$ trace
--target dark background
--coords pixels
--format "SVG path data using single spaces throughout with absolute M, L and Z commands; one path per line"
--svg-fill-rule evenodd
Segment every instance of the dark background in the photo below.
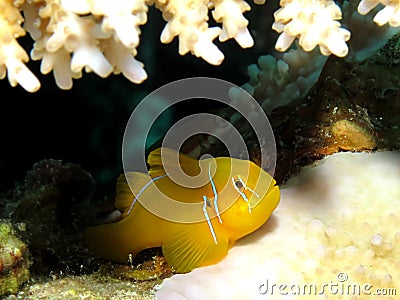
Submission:
M 9 85 L 7 77 L 0 81 L 0 191 L 5 191 L 13 187 L 18 182 L 22 182 L 27 172 L 36 161 L 49 158 L 58 159 L 66 162 L 79 164 L 95 177 L 98 197 L 113 192 L 115 185 L 115 179 L 121 171 L 121 149 L 122 137 L 126 123 L 136 104 L 148 94 L 163 85 L 182 78 L 201 76 L 215 77 L 229 81 L 240 86 L 248 80 L 247 68 L 250 64 L 255 63 L 260 55 L 270 53 L 276 40 L 276 34 L 270 30 L 272 13 L 276 7 L 270 4 L 258 6 L 252 4 L 252 11 L 244 15 L 251 21 L 249 28 L 255 40 L 255 47 L 243 50 L 233 39 L 222 43 L 214 41 L 225 55 L 225 59 L 220 66 L 213 66 L 189 54 L 181 57 L 178 53 L 178 41 L 176 37 L 171 44 L 162 44 L 158 38 L 165 24 L 161 17 L 161 13 L 152 6 L 149 11 L 148 23 L 142 26 L 141 42 L 138 51 L 137 59 L 144 63 L 148 78 L 145 82 L 139 85 L 132 83 L 122 75 L 111 75 L 107 78 L 103 79 L 94 74 L 83 73 L 83 78 L 74 81 L 72 90 L 62 91 L 56 86 L 52 73 L 45 75 L 40 74 L 40 61 L 30 61 L 27 65 L 39 79 L 42 86 L 38 92 L 29 93 L 19 86 L 13 88 Z M 212 103 L 207 102 L 204 106 L 186 102 L 174 108 L 175 119 L 191 113 L 215 109 Z M 26 36 L 19 40 L 29 54 L 32 44 L 30 37 Z

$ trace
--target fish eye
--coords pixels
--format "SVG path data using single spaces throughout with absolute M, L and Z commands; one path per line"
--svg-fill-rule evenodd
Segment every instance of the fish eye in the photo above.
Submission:
M 242 189 L 243 187 L 243 185 L 241 181 L 237 180 L 238 181 L 235 181 L 234 185 L 235 183 L 235 185 L 238 189 Z
M 245 184 L 242 178 L 238 175 L 232 178 L 232 182 L 234 186 L 235 189 L 239 191 L 243 191 L 245 188 Z

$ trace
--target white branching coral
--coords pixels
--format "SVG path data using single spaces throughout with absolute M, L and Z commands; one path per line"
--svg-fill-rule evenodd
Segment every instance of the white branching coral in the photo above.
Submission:
M 212 14 L 214 19 L 218 22 L 223 24 L 221 33 L 219 36 L 219 41 L 224 41 L 233 37 L 237 42 L 240 45 L 244 48 L 247 48 L 253 46 L 253 41 L 247 28 L 248 20 L 243 17 L 243 12 L 250 10 L 250 6 L 246 2 L 238 0 L 217 0 L 213 1 L 215 8 Z
M 299 45 L 299 41 L 295 40 L 289 50 L 282 54 L 268 55 L 263 55 L 258 58 L 257 64 L 253 64 L 248 67 L 248 71 L 249 81 L 241 86 L 247 91 L 259 102 L 266 113 L 269 113 L 277 107 L 286 105 L 292 101 L 303 98 L 318 79 L 327 58 L 328 57 L 324 56 L 315 48 L 311 51 L 306 52 Z M 351 52 L 352 58 L 359 60 L 365 59 L 384 45 L 389 37 L 398 31 L 393 27 L 387 26 L 376 26 L 372 20 L 372 14 L 363 17 L 357 10 L 358 2 L 345 2 L 342 6 L 343 17 L 341 23 L 353 32 L 357 32 L 347 44 Z
M 208 6 L 208 1 L 198 1 L 177 0 L 173 1 L 156 1 L 156 7 L 162 11 L 164 19 L 168 22 L 164 28 L 161 35 L 161 42 L 166 43 L 171 42 L 175 36 L 179 36 L 179 53 L 183 55 L 190 51 L 197 57 L 201 57 L 208 62 L 212 64 L 217 65 L 221 63 L 224 57 L 222 53 L 212 41 L 220 34 L 220 28 L 216 27 L 208 28 Z
M 13 4 L 12 0 L 1 0 L 0 5 L 0 78 L 3 79 L 7 73 L 9 82 L 12 86 L 16 86 L 19 82 L 26 90 L 35 91 L 39 89 L 40 83 L 30 70 L 23 64 L 29 60 L 28 56 L 23 48 L 17 42 L 16 38 L 25 35 L 25 32 L 21 26 L 23 19 L 18 9 Z
M 53 72 L 57 85 L 63 89 L 71 89 L 74 78 L 80 78 L 83 70 L 93 72 L 102 77 L 121 73 L 132 82 L 141 84 L 147 77 L 143 63 L 136 59 L 142 26 L 147 22 L 148 7 L 153 5 L 161 11 L 166 24 L 161 34 L 161 42 L 169 44 L 176 36 L 179 41 L 179 53 L 183 55 L 189 52 L 213 65 L 218 65 L 223 61 L 224 55 L 219 49 L 214 40 L 218 37 L 221 42 L 234 38 L 241 47 L 246 48 L 253 46 L 253 40 L 248 29 L 248 21 L 243 14 L 251 8 L 245 0 L 61 0 L 0 0 L 0 78 L 7 76 L 12 86 L 19 84 L 28 91 L 33 92 L 40 88 L 40 82 L 25 64 L 30 58 L 17 39 L 28 32 L 34 42 L 30 55 L 33 60 L 41 60 L 41 72 L 45 74 Z M 350 37 L 350 32 L 340 26 L 341 10 L 333 0 L 281 0 L 281 7 L 275 14 L 274 29 L 281 33 L 276 44 L 276 49 L 286 51 L 295 39 L 299 39 L 299 44 L 304 50 L 309 51 L 318 46 L 324 55 L 334 54 L 343 57 L 348 51 L 346 42 Z M 362 0 L 357 10 L 364 15 L 381 2 L 386 7 L 377 14 L 374 20 L 380 25 L 388 22 L 392 26 L 399 26 L 399 0 Z M 216 26 L 209 27 L 209 16 L 214 19 Z M 253 0 L 257 4 L 263 4 L 265 0 Z
M 64 90 L 72 87 L 72 78 L 81 78 L 83 67 L 88 72 L 92 71 L 102 77 L 106 77 L 113 72 L 117 74 L 122 72 L 124 76 L 133 82 L 139 83 L 146 79 L 147 75 L 143 68 L 143 64 L 135 59 L 137 53 L 136 48 L 139 44 L 140 25 L 146 23 L 146 13 L 148 8 L 143 1 L 69 1 L 49 0 L 45 1 L 36 1 L 21 7 L 26 12 L 26 28 L 35 41 L 34 48 L 31 53 L 32 59 L 37 60 L 42 59 L 41 72 L 45 74 L 53 71 L 57 85 Z
M 376 14 L 374 18 L 374 22 L 381 26 L 387 23 L 391 26 L 396 27 L 400 26 L 400 0 L 362 0 L 359 4 L 358 9 L 359 13 L 364 15 L 368 13 L 380 3 L 386 6 Z
M 277 50 L 286 51 L 297 37 L 299 40 L 299 45 L 306 51 L 310 51 L 319 44 L 321 52 L 325 55 L 334 54 L 341 57 L 347 55 L 348 49 L 345 42 L 350 38 L 350 33 L 347 29 L 340 28 L 340 23 L 336 21 L 341 19 L 341 9 L 331 0 L 282 0 L 281 3 L 282 8 L 275 12 L 275 21 L 272 28 L 281 33 L 276 44 Z
M 253 40 L 247 28 L 248 22 L 242 14 L 251 8 L 244 0 L 118 0 L 111 1 L 106 0 L 0 0 L 0 75 L 4 78 L 7 70 L 10 83 L 14 86 L 18 83 L 32 93 L 40 88 L 40 83 L 24 64 L 29 60 L 27 53 L 18 43 L 16 39 L 28 32 L 34 41 L 31 57 L 34 60 L 41 60 L 41 73 L 46 74 L 52 71 L 58 86 L 63 89 L 70 89 L 73 83 L 72 78 L 81 78 L 83 69 L 88 72 L 93 72 L 102 77 L 107 77 L 112 73 L 116 74 L 121 73 L 133 83 L 142 83 L 147 77 L 143 64 L 135 58 L 140 40 L 140 27 L 147 22 L 147 7 L 154 4 L 162 13 L 167 23 L 161 35 L 161 42 L 168 43 L 178 36 L 179 42 L 179 53 L 183 55 L 189 52 L 198 57 L 202 58 L 211 64 L 218 65 L 223 61 L 224 55 L 212 41 L 217 37 L 222 41 L 233 38 L 244 48 L 253 46 Z M 210 8 L 216 22 L 222 24 L 222 28 L 208 26 L 208 17 Z

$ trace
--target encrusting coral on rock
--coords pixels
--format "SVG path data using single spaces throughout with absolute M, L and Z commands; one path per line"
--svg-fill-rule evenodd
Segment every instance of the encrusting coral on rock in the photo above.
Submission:
M 40 89 L 40 83 L 36 76 L 24 65 L 29 59 L 27 54 L 16 40 L 28 32 L 35 43 L 30 55 L 33 60 L 41 60 L 41 73 L 46 74 L 53 71 L 57 85 L 63 89 L 71 89 L 73 78 L 81 78 L 83 68 L 88 72 L 93 72 L 102 77 L 121 73 L 132 82 L 141 84 L 147 77 L 143 63 L 135 59 L 140 41 L 141 27 L 147 22 L 148 7 L 153 5 L 161 11 L 166 24 L 161 34 L 161 42 L 168 43 L 178 36 L 179 41 L 179 53 L 183 55 L 189 52 L 213 65 L 218 65 L 223 61 L 224 55 L 213 41 L 217 37 L 222 41 L 234 38 L 241 47 L 245 48 L 253 46 L 253 40 L 248 29 L 248 21 L 242 14 L 251 8 L 245 0 L 118 0 L 114 1 L 96 0 L 0 0 L 0 79 L 7 75 L 12 86 L 19 84 L 30 93 Z M 299 45 L 309 52 L 318 45 L 324 55 L 334 54 L 338 56 L 346 56 L 348 49 L 346 42 L 350 37 L 350 31 L 341 27 L 342 12 L 340 8 L 333 0 L 282 0 L 280 9 L 276 11 L 273 29 L 281 33 L 275 48 L 285 52 L 295 39 L 299 39 Z M 392 26 L 399 26 L 398 1 L 385 1 L 386 7 L 374 19 L 379 26 L 388 22 Z M 358 12 L 365 14 L 375 5 L 363 0 L 359 5 Z M 209 11 L 216 23 L 223 25 L 209 27 Z M 256 5 L 264 2 L 256 0 Z
M 16 293 L 22 284 L 30 278 L 30 273 L 29 268 L 31 264 L 31 259 L 26 244 L 18 238 L 12 225 L 8 222 L 0 219 L 0 297 L 12 293 Z M 22 229 L 24 225 L 20 224 Z

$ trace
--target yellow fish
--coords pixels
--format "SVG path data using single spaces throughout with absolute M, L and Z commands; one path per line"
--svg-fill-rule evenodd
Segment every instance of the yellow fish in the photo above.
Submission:
M 235 241 L 257 229 L 266 222 L 280 201 L 280 190 L 271 176 L 251 161 L 235 159 L 228 157 L 221 157 L 196 160 L 167 148 L 158 148 L 150 153 L 148 158 L 149 174 L 129 172 L 118 177 L 115 207 L 122 212 L 122 219 L 116 222 L 87 228 L 84 235 L 88 247 L 101 257 L 118 262 L 127 263 L 129 257 L 133 257 L 142 250 L 155 247 L 162 247 L 163 254 L 169 265 L 178 273 L 188 272 L 198 267 L 216 263 L 225 257 Z M 194 180 L 184 185 L 176 181 L 173 175 L 180 172 Z M 200 182 L 193 187 L 193 182 Z

